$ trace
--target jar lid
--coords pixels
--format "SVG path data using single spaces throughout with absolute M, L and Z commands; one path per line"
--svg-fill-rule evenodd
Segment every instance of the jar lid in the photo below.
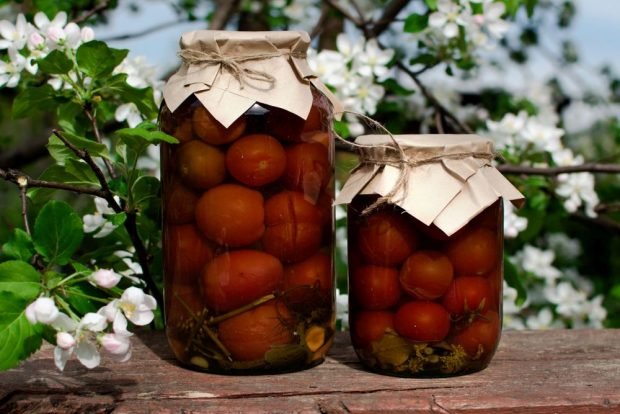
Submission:
M 398 205 L 411 215 L 427 225 L 434 224 L 449 236 L 465 226 L 468 222 L 501 197 L 520 207 L 525 198 L 491 163 L 495 156 L 492 141 L 476 135 L 428 134 L 424 135 L 369 135 L 360 137 L 354 142 L 358 145 L 361 164 L 353 171 L 336 200 L 335 204 L 348 204 L 357 194 L 375 194 L 382 197 L 382 201 Z
M 256 103 L 261 103 L 286 110 L 304 119 L 309 115 L 313 99 L 310 85 L 314 86 L 327 96 L 336 110 L 340 111 L 340 104 L 331 92 L 318 79 L 308 65 L 306 58 L 306 53 L 310 43 L 309 34 L 299 31 L 267 32 L 237 32 L 201 30 L 186 33 L 181 36 L 179 54 L 182 59 L 182 66 L 166 83 L 163 94 L 166 105 L 173 112 L 189 97 L 194 95 L 201 103 L 223 126 L 228 127 Z

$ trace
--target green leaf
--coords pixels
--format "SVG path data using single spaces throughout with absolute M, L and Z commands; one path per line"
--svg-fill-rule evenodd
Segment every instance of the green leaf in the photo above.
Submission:
M 95 185 L 99 185 L 99 181 L 96 175 L 91 168 L 86 162 L 78 160 L 72 159 L 68 159 L 65 164 L 65 168 L 66 172 L 72 176 L 71 182 L 74 184 L 85 185 L 93 184 Z
M 425 2 L 427 6 L 430 10 L 437 10 L 437 0 L 425 0 Z
M 114 226 L 118 226 L 123 225 L 127 218 L 127 216 L 125 212 L 115 214 L 106 216 L 109 222 L 113 224 Z
M 45 58 L 38 60 L 38 65 L 39 69 L 46 73 L 51 74 L 67 74 L 73 67 L 73 63 L 64 53 L 59 50 L 52 50 Z
M 381 83 L 383 87 L 387 90 L 392 92 L 398 96 L 408 96 L 414 93 L 414 91 L 406 88 L 401 85 L 395 80 L 390 78 Z
M 10 236 L 8 241 L 2 246 L 2 250 L 5 256 L 6 256 L 10 259 L 20 260 L 25 262 L 30 260 L 35 253 L 33 244 L 30 235 L 17 227 Z
M 157 144 L 161 142 L 165 142 L 175 144 L 180 142 L 176 138 L 161 131 L 155 130 L 150 130 L 140 126 L 144 124 L 142 124 L 137 127 L 133 128 L 124 128 L 117 131 L 116 132 L 123 141 L 128 144 L 133 140 L 140 139 L 147 141 L 151 143 Z
M 521 0 L 503 0 L 504 3 L 506 7 L 506 13 L 511 16 L 514 17 L 516 14 L 518 10 L 521 3 Z
M 81 314 L 85 314 L 89 312 L 96 312 L 101 307 L 101 303 L 95 300 L 93 300 L 85 296 L 97 297 L 103 299 L 107 298 L 105 293 L 91 285 L 87 283 L 80 283 L 66 288 L 67 294 L 65 298 L 72 308 Z
M 40 175 L 39 179 L 43 180 L 61 182 L 68 184 L 78 185 L 79 184 L 84 184 L 84 180 L 71 174 L 59 163 L 51 166 Z M 28 195 L 33 202 L 40 204 L 50 199 L 58 190 L 45 188 L 32 188 L 28 190 Z M 87 188 L 93 188 L 93 186 L 87 185 L 83 186 Z
M 25 309 L 28 304 L 28 302 L 8 292 L 0 292 L 0 322 L 0 371 L 7 370 L 14 367 L 24 360 L 41 347 L 42 339 L 42 329 L 41 325 L 31 325 L 25 316 Z
M 150 176 L 142 176 L 136 180 L 132 188 L 134 204 L 135 208 L 145 209 L 148 205 L 151 199 L 159 199 L 160 182 L 157 178 Z
M 95 141 L 79 136 L 67 131 L 63 131 L 62 134 L 68 141 L 79 149 L 88 151 L 91 156 L 95 157 L 99 156 L 108 158 L 109 154 L 106 146 Z M 50 154 L 59 164 L 64 165 L 68 159 L 78 159 L 74 152 L 70 149 L 55 135 L 51 135 L 48 142 L 47 147 Z
M 21 118 L 31 114 L 34 110 L 47 109 L 54 107 L 54 99 L 55 92 L 51 86 L 47 84 L 39 87 L 30 87 L 23 90 L 16 96 L 13 102 L 12 114 L 15 119 Z
M 417 33 L 423 31 L 428 25 L 428 15 L 420 15 L 415 13 L 408 16 L 405 21 L 404 26 L 404 31 L 411 33 Z
M 122 50 L 109 48 L 105 42 L 94 40 L 83 44 L 77 49 L 76 56 L 76 60 L 79 68 L 87 75 L 99 79 L 111 75 L 113 70 L 119 65 L 128 54 L 128 50 Z
M 41 275 L 32 266 L 25 262 L 16 260 L 0 263 L 0 292 L 9 292 L 27 302 L 31 302 L 39 295 L 41 288 Z
M 135 104 L 140 112 L 148 119 L 152 119 L 156 117 L 158 113 L 158 108 L 154 100 L 153 89 L 150 87 L 140 89 L 133 87 L 126 82 L 127 78 L 127 74 L 118 74 L 111 77 L 109 81 L 100 90 L 104 96 L 108 91 L 119 95 L 120 99 L 125 102 L 130 102 Z
M 517 295 L 516 304 L 519 305 L 524 303 L 527 298 L 527 292 L 517 269 L 516 266 L 505 257 L 504 258 L 504 278 L 509 286 L 510 286 L 517 290 Z
M 47 203 L 41 210 L 35 222 L 33 237 L 34 244 L 37 251 L 51 263 L 62 265 L 66 264 L 70 260 L 71 256 L 78 248 L 83 238 L 83 224 L 80 218 L 67 203 L 53 200 Z

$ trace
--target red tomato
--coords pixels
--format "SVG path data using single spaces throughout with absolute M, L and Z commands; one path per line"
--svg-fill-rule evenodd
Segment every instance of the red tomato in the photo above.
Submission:
M 415 252 L 407 258 L 402 267 L 400 273 L 400 282 L 404 290 L 415 297 L 421 299 L 435 299 L 443 295 L 451 284 L 453 277 L 453 268 L 448 258 L 439 252 L 427 250 Z
M 351 290 L 351 296 L 354 303 L 364 310 L 382 310 L 387 309 L 397 304 L 401 296 L 400 284 L 398 278 L 398 271 L 394 268 L 369 265 L 354 269 L 350 278 Z
M 483 355 L 489 355 L 494 352 L 497 346 L 501 329 L 498 313 L 492 311 L 488 311 L 481 315 L 469 325 L 456 333 L 450 342 L 462 346 L 467 354 L 473 357 L 477 355 L 480 347 Z
M 301 262 L 296 263 L 286 267 L 284 271 L 285 278 L 284 289 L 287 290 L 303 286 L 316 288 L 326 295 L 331 293 L 331 288 L 333 283 L 331 255 L 319 252 L 309 258 Z
M 456 274 L 483 274 L 491 270 L 501 257 L 501 252 L 499 239 L 496 233 L 486 228 L 466 228 L 461 232 L 457 233 L 449 244 L 447 250 L 447 254 L 450 259 L 455 270 Z
M 274 346 L 292 343 L 295 339 L 292 329 L 294 325 L 294 319 L 291 313 L 281 301 L 273 300 L 253 309 L 230 318 L 220 323 L 218 327 L 218 337 L 231 354 L 235 360 L 244 361 L 258 360 L 263 358 L 265 353 Z
M 285 185 L 288 189 L 300 191 L 308 195 L 313 200 L 317 200 L 322 188 L 326 186 L 330 180 L 333 173 L 328 150 L 325 146 L 316 142 L 311 143 L 302 143 L 291 146 L 286 149 L 286 167 L 283 179 Z
M 283 267 L 278 259 L 268 254 L 253 250 L 237 250 L 217 256 L 208 263 L 203 272 L 202 279 L 203 294 L 206 303 L 211 310 L 220 313 L 232 310 L 247 304 L 263 296 L 271 293 L 279 289 L 283 282 Z
M 492 300 L 492 293 L 491 286 L 485 278 L 478 276 L 461 276 L 454 279 L 448 290 L 444 296 L 442 304 L 452 316 L 461 316 L 473 312 L 483 312 L 487 310 Z
M 357 243 L 364 258 L 368 263 L 387 266 L 396 265 L 405 260 L 414 250 L 417 244 L 417 239 L 416 234 L 406 216 L 394 211 L 389 211 L 386 210 L 373 213 L 361 220 L 357 233 Z
M 213 256 L 213 251 L 207 240 L 193 224 L 188 225 L 170 226 L 166 228 L 164 241 L 166 244 L 165 253 L 166 251 L 166 271 L 172 273 L 172 279 L 174 284 L 181 283 L 185 284 L 194 283 L 198 280 L 201 272 L 204 266 Z
M 247 246 L 259 240 L 265 231 L 264 215 L 264 200 L 261 193 L 243 186 L 235 184 L 223 184 L 209 190 L 202 195 L 196 206 L 195 217 L 198 228 L 210 239 L 220 244 L 235 247 Z
M 272 182 L 278 179 L 284 172 L 286 161 L 286 157 L 284 149 L 280 143 L 274 138 L 268 135 L 260 134 L 252 134 L 240 138 L 231 145 L 226 154 L 226 165 L 230 173 L 234 178 L 247 185 L 254 187 L 258 187 Z
M 318 208 L 306 200 L 303 193 L 290 191 L 283 191 L 267 199 L 265 206 L 265 223 L 266 227 L 262 240 L 264 250 L 286 262 L 294 262 L 305 259 L 317 251 L 321 243 L 322 233 L 321 216 Z
M 440 341 L 446 337 L 450 329 L 450 318 L 448 312 L 440 305 L 434 302 L 420 301 L 416 301 L 406 303 L 400 307 L 396 313 L 394 320 L 395 329 L 401 336 L 414 341 L 429 342 Z
M 387 311 L 366 311 L 357 313 L 351 315 L 351 334 L 352 342 L 355 347 L 362 348 L 368 346 L 373 342 L 380 340 L 383 336 L 388 328 L 394 330 L 394 313 Z

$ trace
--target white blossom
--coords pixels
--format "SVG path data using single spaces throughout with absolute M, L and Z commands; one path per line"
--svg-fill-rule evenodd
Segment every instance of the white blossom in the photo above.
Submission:
M 520 317 L 519 314 L 522 309 L 527 306 L 527 302 L 521 305 L 517 305 L 516 302 L 518 294 L 516 289 L 512 288 L 503 280 L 503 291 L 502 289 L 503 297 L 502 305 L 503 311 L 503 327 L 509 329 L 516 329 L 520 330 L 525 328 L 523 321 Z
M 25 311 L 25 316 L 31 324 L 41 323 L 46 324 L 51 324 L 55 321 L 59 314 L 59 311 L 53 299 L 48 297 L 38 297 L 35 301 L 28 305 Z
M 370 77 L 360 77 L 355 82 L 351 82 L 343 88 L 347 96 L 343 101 L 345 108 L 358 112 L 372 114 L 376 113 L 377 105 L 384 95 L 385 91 L 383 87 L 374 83 L 373 79 Z
M 502 149 L 517 146 L 517 136 L 523 129 L 528 119 L 527 113 L 521 110 L 517 115 L 510 113 L 505 114 L 500 121 L 496 122 L 491 120 L 486 120 L 486 125 L 491 137 L 493 138 L 497 148 Z
M 570 259 L 573 260 L 582 254 L 582 248 L 579 240 L 568 237 L 565 233 L 551 233 L 546 236 L 546 241 L 549 248 L 553 250 L 558 258 Z
M 543 250 L 531 245 L 525 245 L 523 249 L 516 254 L 515 258 L 524 270 L 529 272 L 542 279 L 548 284 L 552 285 L 561 275 L 561 271 L 552 265 L 555 259 L 555 253 L 551 250 Z
M 100 363 L 100 355 L 97 346 L 97 335 L 107 327 L 107 322 L 104 316 L 94 313 L 87 313 L 75 327 L 75 332 L 68 333 L 74 338 L 75 345 L 65 349 L 57 344 L 54 350 L 54 362 L 58 369 L 62 371 L 71 355 L 74 353 L 81 364 L 90 369 L 97 367 Z
M 437 10 L 429 15 L 428 26 L 439 31 L 447 38 L 453 38 L 458 36 L 459 30 L 459 26 L 466 26 L 470 16 L 470 13 L 467 8 L 462 7 L 459 3 L 451 0 L 439 0 L 437 3 Z
M 586 299 L 586 295 L 584 292 L 576 290 L 570 282 L 561 282 L 556 285 L 546 285 L 543 291 L 546 299 L 551 303 L 556 305 L 556 312 L 561 315 L 567 317 L 572 317 L 581 315 Z
M 504 203 L 504 234 L 506 238 L 513 238 L 517 237 L 519 233 L 526 229 L 528 224 L 528 219 L 524 217 L 521 217 L 516 214 L 514 206 L 510 202 Z
M 102 238 L 108 235 L 118 227 L 106 219 L 104 215 L 110 215 L 114 214 L 114 210 L 109 205 L 105 199 L 99 197 L 95 197 L 94 200 L 96 211 L 92 214 L 87 214 L 83 216 L 83 229 L 85 233 L 92 233 L 98 230 L 100 230 L 92 236 L 95 238 Z M 116 196 L 115 199 L 118 203 L 119 200 Z
M 587 316 L 588 322 L 588 326 L 596 328 L 603 328 L 603 321 L 607 318 L 607 313 L 606 309 L 602 305 L 603 299 L 603 295 L 598 295 L 592 299 L 584 304 L 583 312 Z
M 391 49 L 381 50 L 376 39 L 370 39 L 366 44 L 362 53 L 357 52 L 353 57 L 354 67 L 361 76 L 368 77 L 375 75 L 380 80 L 385 78 L 389 71 L 387 65 L 392 59 L 395 52 Z M 352 54 L 355 51 L 351 51 Z
M 155 299 L 150 295 L 144 293 L 141 289 L 132 286 L 125 290 L 119 299 L 114 299 L 108 304 L 101 308 L 98 312 L 106 317 L 108 321 L 113 323 L 114 333 L 127 335 L 127 318 L 136 325 L 141 326 L 149 324 L 153 320 L 154 316 L 153 310 L 157 307 Z
M 525 143 L 529 143 L 536 149 L 542 151 L 553 152 L 562 149 L 561 137 L 565 132 L 561 129 L 546 125 L 540 122 L 535 118 L 530 118 L 524 128 L 520 135 L 523 139 Z
M 500 39 L 509 31 L 509 23 L 501 18 L 505 12 L 505 4 L 501 2 L 497 2 L 493 0 L 486 0 L 482 2 L 483 8 L 483 13 L 474 15 L 473 20 L 479 27 L 489 33 L 494 38 Z
M 90 274 L 90 280 L 98 286 L 105 288 L 112 288 L 120 282 L 122 275 L 119 274 L 110 269 L 100 269 Z
M 100 338 L 100 342 L 103 348 L 111 354 L 120 362 L 124 362 L 130 359 L 131 355 L 131 346 L 130 335 L 126 335 L 115 333 L 107 333 Z
M 119 122 L 124 122 L 126 121 L 129 127 L 133 128 L 140 124 L 143 120 L 142 115 L 136 105 L 132 102 L 120 105 L 115 112 L 115 120 Z
M 308 54 L 308 61 L 310 67 L 316 75 L 318 77 L 325 83 L 335 87 L 341 86 L 345 83 L 347 68 L 347 60 L 342 54 L 336 51 L 328 50 L 324 50 L 317 54 L 314 52 Z
M 9 61 L 7 62 L 0 60 L 0 87 L 5 86 L 9 88 L 15 88 L 19 82 L 21 76 L 21 72 L 25 69 L 28 63 L 26 58 L 19 53 L 15 48 L 11 47 L 8 50 Z
M 74 346 L 75 346 L 76 342 L 75 338 L 70 333 L 66 332 L 58 332 L 56 335 L 56 345 L 60 348 L 64 350 L 68 350 Z
M 593 174 L 586 172 L 580 172 L 582 173 L 561 174 L 557 176 L 558 185 L 555 190 L 556 194 L 564 199 L 564 206 L 568 212 L 575 212 L 579 207 L 584 206 L 586 214 L 591 217 L 596 217 L 596 213 L 594 209 L 599 203 L 599 198 L 594 188 L 595 182 Z
M 541 309 L 536 314 L 528 316 L 526 320 L 526 324 L 527 328 L 532 329 L 540 330 L 542 329 L 561 328 L 565 327 L 563 323 L 559 320 L 555 319 L 552 311 L 549 307 L 545 307 Z
M 0 20 L 0 36 L 2 37 L 0 40 L 0 49 L 7 49 L 12 48 L 18 50 L 22 49 L 25 45 L 27 41 L 30 29 L 24 15 L 20 13 L 17 17 L 15 24 L 6 20 Z
M 341 294 L 339 290 L 340 289 L 336 289 L 336 317 L 341 323 L 342 329 L 347 329 L 349 325 L 348 304 L 348 294 Z

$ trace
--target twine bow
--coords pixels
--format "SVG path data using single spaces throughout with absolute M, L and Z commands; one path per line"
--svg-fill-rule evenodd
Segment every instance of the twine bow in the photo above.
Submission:
M 488 152 L 463 152 L 448 154 L 436 155 L 424 158 L 414 159 L 408 156 L 403 148 L 389 130 L 375 120 L 363 114 L 350 111 L 343 111 L 343 113 L 350 113 L 363 119 L 368 124 L 384 132 L 388 135 L 394 145 L 367 145 L 355 143 L 348 141 L 336 134 L 337 138 L 344 141 L 348 144 L 358 148 L 360 156 L 360 166 L 365 165 L 388 165 L 399 168 L 400 172 L 398 179 L 390 191 L 385 195 L 380 197 L 374 202 L 363 210 L 361 214 L 366 215 L 374 211 L 386 203 L 397 204 L 406 198 L 409 179 L 411 169 L 422 165 L 440 162 L 445 159 L 458 160 L 469 158 L 485 159 L 489 162 L 495 158 L 496 154 Z M 398 154 L 390 156 L 385 152 L 380 154 L 365 150 L 382 148 L 388 151 L 396 151 Z M 397 193 L 400 193 L 400 197 L 396 198 Z
M 246 67 L 242 64 L 251 61 L 265 60 L 277 57 L 291 57 L 306 58 L 306 53 L 290 52 L 279 52 L 265 53 L 250 55 L 228 56 L 215 52 L 205 52 L 200 50 L 188 49 L 181 49 L 178 54 L 186 65 L 192 65 L 200 64 L 213 65 L 221 65 L 221 69 L 230 73 L 239 83 L 242 90 L 245 85 L 251 85 L 247 80 L 251 80 L 268 83 L 272 87 L 276 81 L 275 77 L 266 72 Z

